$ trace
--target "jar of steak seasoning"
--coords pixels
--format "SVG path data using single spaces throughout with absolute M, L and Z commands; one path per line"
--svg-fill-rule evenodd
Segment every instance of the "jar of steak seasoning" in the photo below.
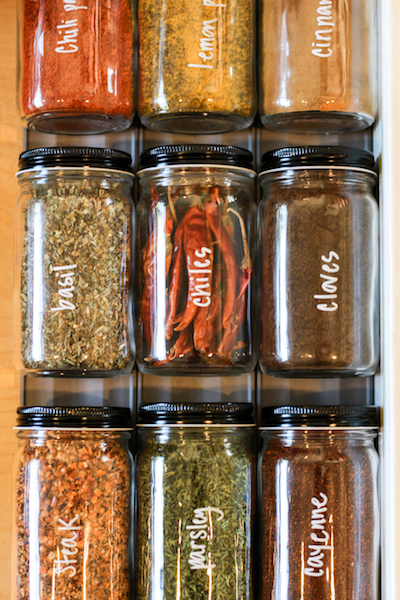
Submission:
M 190 373 L 223 375 L 252 371 L 257 357 L 254 350 L 255 280 L 256 211 L 254 183 L 255 173 L 252 168 L 252 154 L 246 150 L 230 146 L 189 145 L 185 146 L 161 146 L 146 151 L 141 155 L 139 176 L 141 187 L 141 196 L 138 208 L 137 269 L 137 335 L 138 365 L 141 371 L 163 374 L 186 374 Z
M 143 406 L 140 411 L 139 431 L 141 446 L 137 459 L 137 528 L 135 597 L 139 600 L 150 600 L 155 597 L 207 600 L 224 600 L 233 594 L 240 600 L 253 600 L 253 575 L 252 552 L 255 487 L 255 453 L 254 424 L 251 416 L 252 406 L 248 404 L 161 404 Z
M 14 491 L 13 553 L 14 559 L 13 600 L 63 600 L 67 598 L 112 598 L 124 600 L 130 597 L 131 481 L 132 459 L 128 446 L 130 435 L 130 410 L 125 408 L 79 407 L 32 407 L 18 409 L 18 431 L 19 447 L 14 469 Z
M 132 313 L 132 222 L 133 204 L 131 194 L 133 180 L 130 155 L 116 150 L 92 148 L 56 147 L 30 150 L 21 154 L 17 177 L 22 190 L 18 208 L 17 237 L 17 258 L 15 297 L 16 360 L 21 371 L 35 374 L 109 376 L 130 372 L 134 359 L 134 347 Z
M 336 406 L 332 407 L 269 407 L 262 410 L 261 434 L 263 443 L 259 464 L 259 494 L 262 519 L 262 563 L 261 600 L 297 600 L 301 598 L 324 600 L 336 598 L 378 600 L 379 542 L 379 515 L 377 481 L 378 457 L 374 444 L 378 431 L 377 408 L 361 406 L 353 407 Z
M 373 154 L 355 148 L 324 146 L 311 146 L 280 149 L 264 154 L 261 176 L 262 199 L 259 208 L 261 243 L 261 339 L 260 366 L 264 373 L 283 376 L 327 377 L 338 376 L 372 375 L 376 371 L 378 359 L 378 207 L 373 190 L 376 179 Z

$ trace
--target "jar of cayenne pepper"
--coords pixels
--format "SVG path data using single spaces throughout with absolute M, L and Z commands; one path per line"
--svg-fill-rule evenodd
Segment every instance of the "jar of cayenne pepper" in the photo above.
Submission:
M 116 150 L 76 147 L 54 147 L 30 150 L 21 154 L 17 177 L 21 188 L 16 232 L 17 246 L 17 259 L 15 283 L 15 310 L 16 356 L 18 368 L 25 373 L 58 376 L 110 376 L 131 372 L 134 360 L 132 304 L 132 238 L 133 204 L 131 194 L 133 179 L 130 155 Z
M 125 600 L 130 599 L 131 491 L 132 458 L 128 446 L 130 435 L 130 410 L 125 408 L 83 407 L 31 407 L 18 409 L 18 431 L 19 447 L 15 462 L 14 479 L 13 559 L 14 567 L 12 600 L 56 600 L 90 598 Z
M 307 599 L 330 600 L 342 598 L 349 600 L 377 600 L 379 576 L 379 515 L 377 475 L 378 457 L 374 444 L 378 431 L 377 408 L 361 406 L 304 406 L 300 407 L 269 407 L 263 409 L 260 428 L 263 444 L 259 462 L 259 496 L 262 519 L 262 563 L 261 600 L 290 600 Z
M 375 0 L 352 0 L 348 2 L 339 2 L 332 0 L 290 1 L 263 0 L 260 4 L 259 31 L 260 90 L 259 109 L 262 123 L 270 129 L 287 131 L 342 132 L 364 129 L 372 124 L 376 118 L 378 102 L 377 57 L 377 4 Z
M 261 243 L 261 338 L 260 365 L 263 373 L 284 376 L 321 377 L 367 375 L 373 375 L 378 365 L 378 207 L 373 191 L 376 178 L 373 155 L 363 150 L 341 147 L 310 146 L 281 149 L 264 154 L 261 176 L 262 199 L 259 208 Z
M 224 375 L 251 371 L 255 363 L 253 319 L 255 298 L 255 278 L 256 210 L 254 194 L 254 172 L 252 168 L 252 155 L 249 151 L 229 146 L 199 145 L 182 146 L 162 146 L 142 152 L 138 174 L 142 191 L 137 213 L 138 222 L 137 271 L 138 282 L 137 291 L 137 362 L 141 371 L 163 374 L 186 374 L 190 373 Z
M 126 129 L 132 122 L 134 110 L 134 14 L 132 0 L 21 0 L 19 18 L 20 40 L 20 102 L 24 125 L 30 128 L 50 133 L 82 134 L 101 133 Z

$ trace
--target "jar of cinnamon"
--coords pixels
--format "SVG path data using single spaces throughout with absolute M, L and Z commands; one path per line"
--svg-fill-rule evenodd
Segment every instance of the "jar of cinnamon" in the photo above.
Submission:
M 352 0 L 348 2 L 336 2 L 332 0 L 280 0 L 261 0 L 259 49 L 260 71 L 260 87 L 259 110 L 262 122 L 267 128 L 284 131 L 327 132 L 339 133 L 367 128 L 375 121 L 377 111 L 377 20 L 375 0 Z
M 133 67 L 134 45 L 134 13 L 132 0 L 99 0 L 95 2 L 84 0 L 24 0 L 19 3 L 20 56 L 19 83 L 21 109 L 24 126 L 48 133 L 94 134 L 126 129 L 132 122 L 134 110 L 134 72 Z
M 354 148 L 325 146 L 309 146 L 279 149 L 264 154 L 261 177 L 262 197 L 259 210 L 261 252 L 261 279 L 260 310 L 261 332 L 260 365 L 263 373 L 286 377 L 313 377 L 358 376 L 374 374 L 378 363 L 378 263 L 378 207 L 374 194 L 376 175 L 374 171 L 374 159 L 371 153 Z

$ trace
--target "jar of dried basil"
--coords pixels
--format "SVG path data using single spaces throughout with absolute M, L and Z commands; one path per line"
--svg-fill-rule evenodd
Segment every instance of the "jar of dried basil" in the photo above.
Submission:
M 133 180 L 130 155 L 116 150 L 92 148 L 57 147 L 30 150 L 20 155 L 20 170 L 17 175 L 21 188 L 21 196 L 18 209 L 16 291 L 15 295 L 16 349 L 18 366 L 22 371 L 34 374 L 107 376 L 130 372 L 133 364 L 132 283 L 132 217 L 133 207 L 131 192 Z
M 233 596 L 239 600 L 251 600 L 253 596 L 253 575 L 252 552 L 255 482 L 254 424 L 251 417 L 252 404 L 161 404 L 142 406 L 140 412 L 139 432 L 142 445 L 137 460 L 137 533 L 135 597 L 139 600 L 149 600 L 154 597 L 208 600 L 223 600 Z
M 372 153 L 354 148 L 317 146 L 280 149 L 264 154 L 261 175 L 262 199 L 259 210 L 261 235 L 261 339 L 260 366 L 264 373 L 285 376 L 321 377 L 367 375 L 375 374 L 378 360 L 378 207 L 373 192 L 376 178 Z
M 262 516 L 262 563 L 261 600 L 295 600 L 302 598 L 329 600 L 335 598 L 378 600 L 379 546 L 379 514 L 377 480 L 378 457 L 374 444 L 378 431 L 377 408 L 358 406 L 306 407 L 269 407 L 262 410 L 261 432 L 263 443 L 259 464 L 260 505 Z
M 190 145 L 186 146 L 162 146 L 145 151 L 141 156 L 139 176 L 142 190 L 138 211 L 138 232 L 137 265 L 138 285 L 137 336 L 138 364 L 141 371 L 164 374 L 185 374 L 191 373 L 221 375 L 251 371 L 255 364 L 253 320 L 255 295 L 255 275 L 256 212 L 252 155 L 249 151 L 231 146 Z
M 132 459 L 128 446 L 130 435 L 130 410 L 125 408 L 79 407 L 31 407 L 18 409 L 18 431 L 19 447 L 15 465 L 14 484 L 15 490 L 13 550 L 14 559 L 13 600 L 57 600 L 91 598 L 125 600 L 130 599 L 131 543 L 131 481 Z
M 333 0 L 293 1 L 261 0 L 260 5 L 259 53 L 260 65 L 260 95 L 259 106 L 262 124 L 271 129 L 286 131 L 321 132 L 334 132 L 339 133 L 364 129 L 372 125 L 377 115 L 378 98 L 377 57 L 378 38 L 377 33 L 377 0 L 352 0 L 348 2 L 337 2 Z
M 254 32 L 255 0 L 161 0 L 139 0 L 138 8 L 139 61 L 138 111 L 143 125 L 158 131 L 182 133 L 217 133 L 240 130 L 251 125 L 256 112 L 255 95 L 255 36 Z

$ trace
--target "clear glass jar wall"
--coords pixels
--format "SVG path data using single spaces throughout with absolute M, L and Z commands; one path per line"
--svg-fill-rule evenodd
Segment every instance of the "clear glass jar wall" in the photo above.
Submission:
M 132 221 L 133 205 L 131 195 L 133 177 L 131 173 L 93 166 L 70 167 L 71 162 L 79 165 L 79 152 L 86 153 L 95 165 L 107 164 L 107 156 L 126 167 L 131 160 L 129 155 L 115 151 L 68 148 L 30 150 L 21 156 L 21 163 L 49 160 L 53 166 L 41 165 L 23 168 L 18 174 L 21 192 L 18 208 L 15 302 L 16 350 L 17 364 L 21 371 L 35 374 L 66 375 L 77 376 L 87 374 L 101 376 L 126 373 L 132 369 L 134 360 L 134 346 L 132 304 Z M 101 154 L 98 164 L 92 155 Z
M 268 128 L 285 131 L 344 132 L 362 129 L 372 125 L 377 115 L 378 95 L 377 66 L 377 4 L 375 0 L 353 0 L 349 2 L 333 2 L 329 0 L 310 1 L 274 0 L 262 0 L 260 4 L 259 26 L 259 111 L 262 123 Z
M 48 133 L 87 134 L 121 130 L 131 126 L 134 110 L 135 80 L 134 64 L 135 11 L 131 0 L 90 0 L 67 0 L 56 2 L 52 0 L 19 0 L 19 60 L 20 64 L 19 77 L 20 104 L 24 125 Z
M 166 164 L 142 169 L 138 174 L 142 191 L 137 211 L 138 229 L 137 251 L 138 305 L 137 343 L 138 365 L 141 371 L 169 374 L 190 373 L 223 375 L 235 372 L 249 372 L 255 367 L 256 357 L 253 321 L 255 317 L 256 255 L 256 212 L 254 182 L 255 173 L 248 168 L 213 163 L 212 159 L 202 164 L 190 164 L 191 154 L 185 146 L 184 151 L 175 164 Z M 162 147 L 151 151 L 157 151 L 174 154 L 175 147 Z M 208 147 L 215 155 L 231 147 Z M 194 153 L 207 147 L 192 146 Z M 238 150 L 248 158 L 249 152 Z
M 97 429 L 81 429 L 96 415 L 107 413 L 104 419 L 115 420 L 109 413 L 122 415 L 125 422 L 116 425 L 127 427 L 129 409 L 79 408 L 49 408 L 35 407 L 20 410 L 20 421 L 42 421 L 41 425 L 23 423 L 17 434 L 19 442 L 14 471 L 14 497 L 13 544 L 14 559 L 13 600 L 62 600 L 66 598 L 112 598 L 126 600 L 130 597 L 131 581 L 131 479 L 132 461 L 128 446 L 130 431 L 103 429 L 105 423 L 97 425 Z M 102 416 L 95 416 L 96 421 L 101 421 Z
M 262 555 L 261 600 L 296 600 L 300 598 L 316 598 L 326 600 L 337 598 L 377 600 L 379 576 L 379 513 L 377 479 L 378 457 L 374 444 L 377 433 L 377 426 L 335 424 L 334 420 L 323 416 L 318 425 L 307 423 L 307 411 L 345 414 L 352 407 L 281 407 L 275 412 L 296 414 L 297 425 L 278 425 L 276 416 L 272 417 L 276 423 L 271 427 L 271 416 L 275 409 L 265 409 L 261 429 L 263 444 L 259 464 L 259 497 L 263 531 Z M 374 414 L 375 408 L 355 407 L 355 411 Z M 303 412 L 304 422 L 299 421 Z
M 307 156 L 315 165 L 275 167 L 261 175 L 262 200 L 259 207 L 261 246 L 261 335 L 260 366 L 264 373 L 283 376 L 323 377 L 365 375 L 373 375 L 377 367 L 379 354 L 378 317 L 378 207 L 373 192 L 376 177 L 373 171 L 361 167 L 318 164 L 318 159 L 324 161 L 324 151 L 347 152 L 352 161 L 350 148 L 311 147 L 274 151 L 268 156 L 289 153 L 319 151 L 321 156 Z M 306 157 L 287 159 L 305 161 Z M 357 155 L 363 151 L 353 150 Z
M 234 594 L 238 600 L 253 600 L 253 565 L 252 556 L 255 491 L 255 451 L 254 426 L 246 415 L 252 410 L 251 405 L 240 405 L 242 422 L 240 416 L 227 423 L 226 414 L 238 410 L 238 405 L 178 405 L 160 404 L 143 407 L 141 413 L 144 420 L 139 426 L 141 448 L 137 458 L 137 533 L 135 597 L 139 600 L 150 600 L 154 598 L 208 599 L 221 600 Z M 159 415 L 164 413 L 168 419 L 162 423 Z

